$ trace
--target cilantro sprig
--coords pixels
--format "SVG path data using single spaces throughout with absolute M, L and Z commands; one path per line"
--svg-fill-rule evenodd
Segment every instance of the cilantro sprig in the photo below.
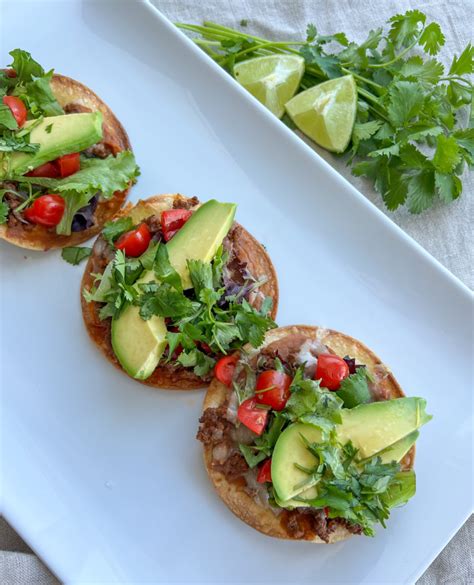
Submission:
M 306 40 L 288 42 L 272 41 L 211 22 L 204 22 L 203 26 L 179 23 L 178 27 L 195 35 L 195 42 L 231 74 L 235 63 L 254 57 L 278 53 L 300 54 L 305 60 L 305 73 L 300 84 L 300 92 L 323 81 L 350 74 L 356 79 L 358 90 L 358 110 L 350 150 L 346 155 L 354 174 L 371 180 L 390 211 L 404 205 L 413 213 L 419 213 L 429 208 L 437 201 L 448 203 L 458 198 L 462 191 L 462 175 L 466 167 L 472 167 L 474 158 L 474 130 L 473 85 L 469 77 L 474 71 L 474 47 L 469 43 L 462 53 L 454 56 L 448 71 L 435 57 L 446 42 L 438 23 L 427 21 L 425 14 L 417 10 L 412 10 L 396 15 L 388 20 L 389 30 L 385 35 L 382 27 L 371 31 L 361 44 L 349 41 L 345 34 L 320 35 L 314 24 L 308 24 Z M 467 127 L 461 127 L 459 113 L 463 107 L 471 108 Z

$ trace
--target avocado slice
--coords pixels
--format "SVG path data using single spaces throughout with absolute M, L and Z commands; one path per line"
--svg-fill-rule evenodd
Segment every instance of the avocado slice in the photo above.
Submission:
M 26 122 L 24 128 L 32 127 L 30 135 L 30 143 L 40 144 L 40 149 L 34 153 L 15 152 L 11 153 L 0 153 L 0 179 L 21 175 L 47 162 L 55 159 L 63 155 L 81 151 L 96 143 L 102 139 L 102 115 L 99 111 L 91 113 L 85 113 L 47 117 L 39 122 L 32 120 Z
M 213 258 L 232 225 L 236 208 L 235 204 L 221 203 L 215 200 L 210 200 L 201 206 L 191 217 L 176 235 L 166 244 L 170 261 L 181 277 L 184 289 L 192 287 L 187 264 L 188 259 L 194 259 L 209 263 Z M 112 345 L 119 362 L 128 374 L 137 379 L 145 379 L 149 377 L 158 364 L 166 345 L 166 327 L 164 319 L 158 316 L 153 316 L 147 321 L 141 319 L 138 308 L 130 305 L 124 309 L 121 315 L 112 321 Z M 149 270 L 142 275 L 136 284 L 147 282 L 156 278 L 153 270 Z
M 433 418 L 425 412 L 426 400 L 416 397 L 405 397 L 398 399 L 362 404 L 351 409 L 342 409 L 342 424 L 337 426 L 337 434 L 340 441 L 344 444 L 350 441 L 358 451 L 361 458 L 365 459 L 372 456 L 398 441 Z
M 390 463 L 391 461 L 395 461 L 399 462 L 406 454 L 415 443 L 419 435 L 419 431 L 415 430 L 398 441 L 378 452 L 367 458 L 360 461 L 361 464 L 374 457 L 380 457 L 383 463 Z
M 290 500 L 305 490 L 311 489 L 311 482 L 307 483 L 309 478 L 307 473 L 295 466 L 295 463 L 305 468 L 311 469 L 315 467 L 318 460 L 307 448 L 303 438 L 312 443 L 321 441 L 321 431 L 316 427 L 302 423 L 294 423 L 282 432 L 275 445 L 272 456 L 271 471 L 273 486 L 277 497 L 282 501 Z
M 208 264 L 213 258 L 232 225 L 237 205 L 230 203 L 222 203 L 215 200 L 209 200 L 197 209 L 175 236 L 166 244 L 170 262 L 181 277 L 183 289 L 190 289 L 192 285 L 187 265 L 187 260 L 200 260 Z
M 413 445 L 418 435 L 417 429 L 430 420 L 431 416 L 425 413 L 426 400 L 419 398 L 411 397 L 360 405 L 352 409 L 341 409 L 342 423 L 335 427 L 339 441 L 344 444 L 350 441 L 358 450 L 364 460 L 379 454 L 384 462 L 399 461 Z M 296 495 L 303 493 L 311 484 L 302 485 L 309 475 L 295 466 L 295 462 L 306 468 L 314 468 L 318 460 L 307 449 L 302 436 L 310 442 L 317 442 L 321 440 L 321 432 L 316 427 L 301 423 L 294 423 L 284 430 L 278 439 L 272 455 L 272 473 L 273 485 L 278 499 L 285 507 L 305 504 L 290 502 Z
M 166 337 L 167 329 L 164 318 L 153 316 L 147 322 L 140 317 L 138 307 L 130 305 L 123 310 L 119 318 L 112 320 L 111 335 L 112 347 L 121 365 L 128 374 L 137 380 L 144 380 L 152 374 L 158 363 L 166 347 Z

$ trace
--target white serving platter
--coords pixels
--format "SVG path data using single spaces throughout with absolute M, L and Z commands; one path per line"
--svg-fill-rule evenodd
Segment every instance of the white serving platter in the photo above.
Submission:
M 9 63 L 8 51 L 19 46 L 29 51 L 46 67 L 74 77 L 91 87 L 110 105 L 129 132 L 143 174 L 131 194 L 132 201 L 155 193 L 180 192 L 205 199 L 214 197 L 239 203 L 238 219 L 267 246 L 279 273 L 281 289 L 279 324 L 308 323 L 337 328 L 363 340 L 391 366 L 407 394 L 426 396 L 433 421 L 422 431 L 417 450 L 418 493 L 408 506 L 394 512 L 387 530 L 380 529 L 375 539 L 360 537 L 330 547 L 276 540 L 263 536 L 236 519 L 213 493 L 202 464 L 200 444 L 194 439 L 203 393 L 157 391 L 133 382 L 101 358 L 83 328 L 78 296 L 82 270 L 63 263 L 58 252 L 32 253 L 1 244 L 1 512 L 61 580 L 68 583 L 267 583 L 410 583 L 419 577 L 472 511 L 471 295 L 468 290 L 204 55 L 150 5 L 136 1 L 37 2 L 5 0 L 0 7 L 1 64 Z

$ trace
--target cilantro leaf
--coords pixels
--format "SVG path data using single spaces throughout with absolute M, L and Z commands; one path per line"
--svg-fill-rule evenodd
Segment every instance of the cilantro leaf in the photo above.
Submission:
M 154 263 L 154 271 L 156 278 L 160 281 L 169 285 L 179 292 L 183 290 L 181 278 L 170 262 L 166 245 L 162 244 L 159 244 Z
M 200 377 L 204 377 L 211 371 L 215 364 L 215 360 L 196 348 L 189 351 L 182 351 L 178 358 L 178 363 L 184 367 L 192 367 L 195 374 Z
M 426 20 L 426 16 L 421 12 L 417 10 L 411 10 L 403 14 L 396 15 L 390 18 L 391 28 L 389 32 L 389 37 L 396 46 L 407 47 L 415 40 L 421 29 L 420 24 L 424 24 Z
M 138 299 L 140 310 L 140 315 L 144 320 L 148 320 L 153 315 L 157 315 L 163 317 L 169 317 L 178 318 L 187 316 L 194 313 L 196 309 L 195 303 L 166 283 L 159 285 L 155 283 L 147 283 L 140 286 L 144 292 Z
M 317 44 L 312 46 L 303 46 L 300 52 L 304 58 L 306 63 L 316 65 L 327 78 L 332 79 L 341 75 L 339 59 L 331 55 L 326 54 Z
M 431 59 L 424 61 L 421 56 L 413 56 L 405 62 L 400 70 L 400 75 L 405 78 L 411 78 L 420 81 L 434 84 L 437 83 L 444 72 L 444 68 L 442 64 L 434 59 Z
M 324 433 L 328 433 L 335 425 L 341 423 L 341 416 L 340 412 L 343 402 L 336 394 L 326 390 L 321 389 L 318 382 L 314 380 L 302 379 L 302 375 L 299 370 L 290 386 L 291 394 L 288 400 L 284 411 L 285 415 L 292 421 L 299 420 L 319 427 Z
M 433 165 L 438 172 L 443 173 L 451 173 L 460 161 L 461 158 L 458 144 L 455 137 L 446 137 L 443 133 L 437 137 L 437 145 L 433 160 Z
M 339 398 L 343 400 L 345 408 L 353 408 L 359 404 L 363 404 L 371 401 L 371 395 L 368 386 L 368 379 L 366 367 L 359 367 L 354 374 L 352 374 L 343 380 L 337 393 Z
M 355 124 L 353 129 L 352 140 L 356 142 L 360 142 L 362 140 L 367 140 L 377 132 L 382 124 L 380 120 L 372 120 L 363 124 L 357 123 Z
M 262 344 L 266 331 L 275 326 L 274 322 L 268 314 L 267 316 L 267 311 L 263 312 L 259 312 L 254 308 L 244 299 L 241 304 L 237 304 L 234 308 L 236 312 L 235 322 L 241 334 L 241 338 L 247 340 L 254 348 L 258 347 Z
M 251 469 L 259 463 L 270 456 L 286 422 L 286 418 L 279 412 L 274 412 L 273 419 L 266 430 L 261 436 L 257 437 L 252 445 L 246 445 L 240 444 L 239 447 L 247 463 Z
M 67 262 L 73 265 L 77 265 L 85 259 L 91 255 L 92 249 L 91 247 L 64 247 L 61 252 L 61 257 Z
M 445 38 L 438 23 L 433 22 L 426 26 L 419 40 L 419 45 L 423 47 L 425 51 L 431 55 L 434 55 L 438 53 L 440 49 L 445 43 Z
M 387 110 L 390 121 L 394 126 L 406 126 L 414 117 L 420 113 L 424 102 L 424 93 L 421 84 L 417 82 L 405 81 L 397 81 L 392 84 L 389 89 L 389 104 Z
M 458 57 L 454 56 L 449 72 L 449 75 L 456 75 L 460 76 L 474 73 L 474 47 L 470 42 L 464 50 Z
M 315 39 L 317 35 L 317 30 L 315 25 L 311 23 L 310 22 L 307 26 L 306 31 L 306 41 L 309 42 L 313 42 Z
M 462 190 L 462 184 L 460 180 L 457 176 L 450 174 L 446 174 L 435 172 L 435 184 L 438 195 L 442 201 L 448 203 L 458 198 Z
M 407 205 L 412 213 L 419 213 L 431 206 L 434 198 L 434 172 L 431 170 L 426 170 L 414 175 L 408 179 Z
M 203 289 L 213 289 L 214 287 L 213 271 L 210 263 L 206 263 L 199 260 L 188 260 L 187 263 L 191 280 L 194 289 L 198 297 Z
M 39 144 L 33 144 L 29 142 L 29 135 L 19 136 L 19 133 L 11 132 L 9 133 L 5 131 L 1 137 L 0 135 L 0 152 L 21 152 L 32 153 L 36 152 L 39 148 Z M 1 111 L 0 113 L 0 119 L 1 117 Z
M 112 221 L 106 222 L 102 231 L 101 234 L 105 240 L 109 243 L 109 245 L 113 246 L 114 242 L 119 236 L 133 228 L 133 222 L 130 216 L 126 216 Z
M 19 127 L 13 115 L 11 109 L 6 105 L 0 102 L 0 129 L 3 125 L 3 127 L 10 130 L 15 130 Z

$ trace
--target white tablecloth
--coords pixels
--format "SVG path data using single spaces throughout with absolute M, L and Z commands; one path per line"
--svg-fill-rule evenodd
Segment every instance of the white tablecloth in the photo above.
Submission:
M 448 63 L 454 53 L 459 53 L 471 39 L 473 0 L 384 0 L 276 0 L 154 0 L 155 5 L 172 21 L 200 23 L 204 20 L 212 20 L 224 25 L 236 27 L 241 19 L 248 19 L 248 32 L 279 39 L 302 38 L 307 22 L 313 22 L 322 34 L 345 31 L 349 38 L 362 41 L 369 30 L 379 27 L 392 15 L 416 8 L 440 24 L 447 38 L 440 59 Z M 472 198 L 474 183 L 472 174 L 464 180 L 464 193 L 460 199 L 448 206 L 439 205 L 419 216 L 414 216 L 403 210 L 388 214 L 394 221 L 471 289 L 473 285 L 472 238 L 473 212 Z M 58 582 L 6 523 L 0 519 L 0 583 L 7 585 L 51 585 Z M 468 585 L 474 582 L 472 573 L 473 523 L 472 516 L 419 580 L 417 585 Z M 349 169 L 330 154 L 321 149 L 316 150 L 377 206 L 384 209 L 380 198 L 366 181 L 352 176 Z

